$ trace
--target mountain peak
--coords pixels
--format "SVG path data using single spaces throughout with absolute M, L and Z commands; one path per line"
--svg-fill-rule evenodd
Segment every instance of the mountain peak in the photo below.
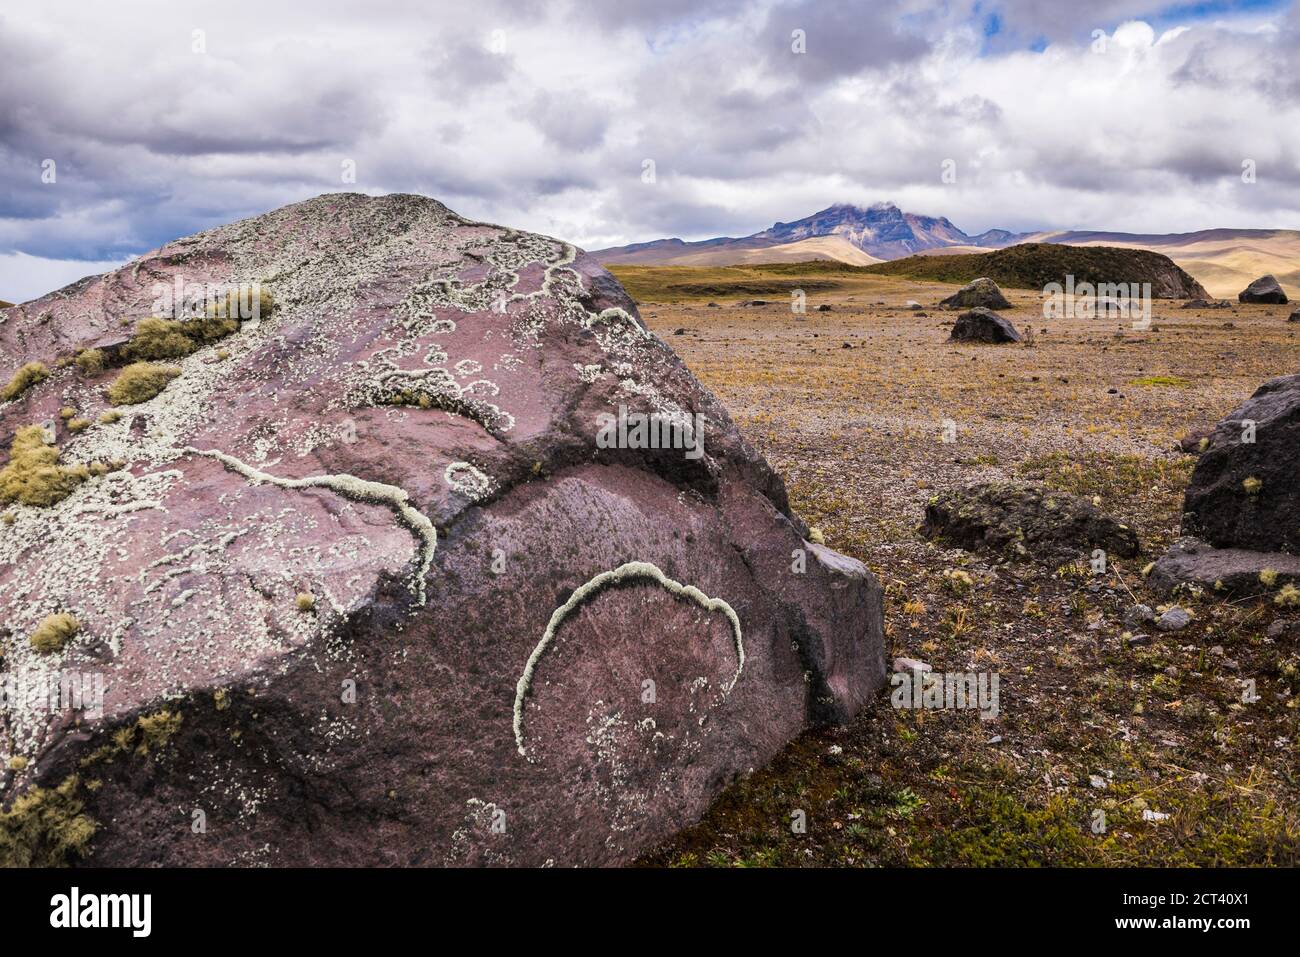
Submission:
M 866 206 L 843 202 L 836 203 L 794 222 L 778 222 L 763 231 L 739 239 L 721 238 L 685 244 L 677 250 L 689 256 L 706 252 L 711 258 L 726 251 L 757 250 L 824 238 L 833 238 L 845 242 L 870 257 L 883 260 L 902 258 L 925 250 L 955 246 L 985 246 L 991 249 L 1011 244 L 1021 237 L 1004 230 L 990 230 L 977 237 L 970 237 L 945 217 L 932 217 L 907 212 L 891 201 L 879 201 Z M 658 241 L 596 252 L 606 262 L 663 261 L 669 254 L 668 241 Z

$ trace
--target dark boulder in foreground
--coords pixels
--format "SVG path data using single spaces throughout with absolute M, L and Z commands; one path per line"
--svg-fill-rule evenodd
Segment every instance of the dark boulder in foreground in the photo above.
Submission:
M 1259 387 L 1252 397 L 1216 425 L 1198 459 L 1185 494 L 1183 530 L 1215 547 L 1271 551 L 1300 552 L 1300 481 L 1297 477 L 1297 465 L 1300 461 L 1300 374 L 1271 379 Z
M 964 286 L 952 295 L 941 301 L 940 306 L 949 309 L 967 309 L 979 307 L 995 310 L 1012 308 L 1012 304 L 1008 301 L 996 283 L 990 278 L 978 278 Z
M 1140 547 L 1134 530 L 1099 511 L 1090 501 L 1074 495 L 1013 483 L 984 483 L 936 496 L 927 506 L 920 534 L 969 551 L 1054 564 L 1091 559 L 1094 549 L 1102 549 L 1108 556 L 1133 557 Z
M 1238 299 L 1240 303 L 1278 304 L 1284 304 L 1288 302 L 1288 298 L 1275 277 L 1271 275 L 1265 275 L 1250 283 L 1248 287 L 1239 294 Z
M 849 719 L 884 683 L 881 588 L 862 564 L 814 543 L 789 508 L 783 483 L 667 345 L 647 330 L 620 285 L 588 255 L 555 239 L 465 220 L 425 197 L 332 194 L 171 243 L 125 267 L 2 313 L 0 382 L 30 362 L 0 414 L 0 478 L 0 605 L 5 609 L 3 678 L 35 682 L 90 675 L 86 699 L 54 710 L 6 701 L 0 752 L 0 864 L 83 860 L 94 865 L 603 865 L 624 862 L 698 818 L 727 782 L 763 764 L 807 725 Z M 148 321 L 160 293 L 179 281 L 204 289 L 269 282 L 275 303 L 268 316 Z M 131 362 L 135 380 L 153 384 L 110 410 L 104 395 Z M 102 679 L 102 714 L 90 691 Z
M 974 343 L 995 344 L 1018 342 L 1022 341 L 1022 336 L 1011 322 L 988 309 L 980 307 L 961 314 L 952 328 L 949 341 Z

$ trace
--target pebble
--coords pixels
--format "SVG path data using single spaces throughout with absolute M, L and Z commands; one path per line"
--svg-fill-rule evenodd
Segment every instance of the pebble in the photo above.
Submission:
M 1188 626 L 1192 620 L 1190 613 L 1180 607 L 1175 606 L 1168 609 L 1157 621 L 1157 627 L 1164 631 L 1178 631 Z
M 1150 606 L 1143 604 L 1136 604 L 1128 609 L 1124 615 L 1124 622 L 1127 627 L 1134 627 L 1155 620 L 1155 614 Z

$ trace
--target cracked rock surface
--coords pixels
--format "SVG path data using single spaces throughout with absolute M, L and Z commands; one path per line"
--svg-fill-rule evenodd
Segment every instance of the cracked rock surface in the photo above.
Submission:
M 83 674 L 103 681 L 103 712 L 6 696 L 0 716 L 0 806 L 55 789 L 95 831 L 69 859 L 99 865 L 594 865 L 623 863 L 698 817 L 726 782 L 760 765 L 809 724 L 847 720 L 884 684 L 881 589 L 862 564 L 804 539 L 808 529 L 789 510 L 783 484 L 666 344 L 647 331 L 621 286 L 589 256 L 558 240 L 465 220 L 423 196 L 332 194 L 170 243 L 121 269 L 0 312 L 0 380 L 28 362 L 44 362 L 51 374 L 0 408 L 0 466 L 18 429 L 46 423 L 65 467 L 88 466 L 90 475 L 55 505 L 0 504 L 1 674 L 24 689 Z M 176 282 L 209 287 L 256 283 L 274 294 L 274 309 L 171 363 L 181 371 L 157 396 L 104 417 L 115 356 Z M 598 448 L 598 417 L 620 409 L 675 424 L 703 421 L 702 456 L 679 449 Z M 70 613 L 81 627 L 60 651 L 37 652 L 28 637 L 48 615 Z M 107 355 L 107 368 L 69 363 L 90 348 Z

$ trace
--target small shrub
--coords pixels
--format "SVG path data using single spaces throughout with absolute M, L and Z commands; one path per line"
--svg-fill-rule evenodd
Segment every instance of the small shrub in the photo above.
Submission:
M 1247 494 L 1253 496 L 1258 495 L 1262 488 L 1262 481 L 1255 477 L 1249 477 L 1243 480 L 1242 485 Z
M 91 425 L 90 420 L 79 418 L 74 418 L 67 421 L 67 429 L 74 434 L 83 431 Z
M 296 599 L 296 606 L 298 610 L 304 612 L 311 611 L 315 606 L 315 597 L 310 593 L 302 592 L 297 594 Z
M 121 413 L 115 410 L 106 410 L 99 415 L 99 422 L 102 424 L 111 424 L 120 420 L 122 416 Z
M 48 378 L 50 373 L 47 367 L 41 362 L 30 362 L 18 369 L 6 385 L 0 389 L 0 401 L 6 402 L 15 400 L 33 386 Z
M 150 400 L 162 392 L 172 379 L 180 375 L 181 369 L 171 366 L 163 366 L 145 362 L 137 362 L 124 368 L 117 378 L 109 387 L 108 396 L 110 402 L 115 405 L 129 405 L 138 404 Z
M 73 407 L 62 407 L 59 414 L 62 419 L 66 421 L 71 419 L 76 415 L 76 411 Z
M 80 629 L 80 624 L 74 616 L 66 613 L 58 613 L 45 618 L 31 634 L 29 640 L 32 648 L 41 654 L 50 654 L 62 650 L 69 640 L 77 634 Z
M 15 502 L 35 506 L 51 506 L 63 500 L 91 475 L 87 466 L 64 467 L 58 464 L 58 447 L 46 444 L 46 433 L 43 426 L 34 425 L 19 429 L 11 446 L 9 463 L 0 472 L 0 503 L 6 504 Z
M 959 569 L 947 569 L 943 574 L 945 587 L 954 593 L 959 595 L 968 593 L 973 588 L 974 582 L 968 573 Z
M 1274 597 L 1274 602 L 1278 607 L 1285 608 L 1300 608 L 1300 589 L 1297 589 L 1293 583 L 1286 583 L 1278 592 Z

